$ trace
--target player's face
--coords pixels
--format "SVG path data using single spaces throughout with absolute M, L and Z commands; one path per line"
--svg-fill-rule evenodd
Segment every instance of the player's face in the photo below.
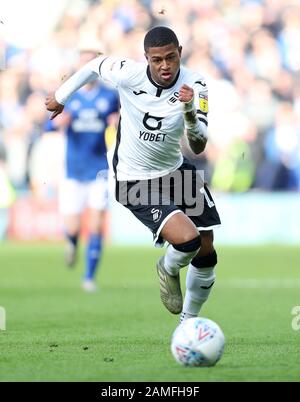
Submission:
M 178 47 L 174 44 L 170 44 L 160 47 L 150 47 L 145 54 L 146 58 L 148 62 L 152 79 L 158 84 L 164 87 L 170 85 L 174 80 L 177 74 L 180 67 L 180 63 L 182 47 L 180 46 Z

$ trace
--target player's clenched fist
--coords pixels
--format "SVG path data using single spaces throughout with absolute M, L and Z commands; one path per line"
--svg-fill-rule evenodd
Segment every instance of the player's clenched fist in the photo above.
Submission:
M 64 107 L 65 106 L 59 103 L 58 103 L 55 97 L 54 93 L 49 93 L 49 94 L 46 98 L 45 104 L 48 111 L 49 111 L 53 112 L 50 118 L 51 120 L 53 119 L 59 114 L 63 111 Z
M 193 99 L 194 95 L 194 89 L 185 84 L 183 84 L 180 89 L 179 92 L 179 99 L 180 101 L 185 103 L 189 102 Z

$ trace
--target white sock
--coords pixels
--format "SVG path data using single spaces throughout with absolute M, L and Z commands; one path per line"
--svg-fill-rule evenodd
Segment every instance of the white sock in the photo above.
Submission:
M 176 250 L 172 245 L 169 245 L 166 252 L 164 259 L 164 266 L 169 275 L 176 276 L 178 275 L 180 269 L 188 265 L 193 258 L 197 253 L 198 249 L 194 251 L 190 252 L 184 252 Z
M 181 323 L 187 319 L 190 318 L 197 317 L 197 315 L 195 314 L 191 314 L 184 312 L 182 312 L 180 316 L 180 323 Z
M 214 283 L 215 279 L 214 267 L 202 268 L 197 268 L 190 264 L 189 265 L 188 270 L 186 278 L 186 291 L 180 322 L 188 318 L 198 316 L 203 303 L 207 300 L 212 288 L 212 284 Z

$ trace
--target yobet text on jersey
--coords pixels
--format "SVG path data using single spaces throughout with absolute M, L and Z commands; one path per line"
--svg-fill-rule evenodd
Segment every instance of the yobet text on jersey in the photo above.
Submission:
M 165 139 L 166 133 L 158 133 L 156 134 L 145 131 L 140 131 L 139 135 L 139 139 L 144 140 L 142 141 L 159 142 L 163 142 Z

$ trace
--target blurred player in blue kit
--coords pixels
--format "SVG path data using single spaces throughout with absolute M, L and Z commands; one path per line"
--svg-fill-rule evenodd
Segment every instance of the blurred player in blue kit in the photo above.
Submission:
M 82 285 L 83 289 L 91 292 L 97 290 L 95 279 L 96 271 L 101 258 L 103 238 L 103 224 L 108 203 L 108 163 L 106 153 L 105 131 L 108 126 L 113 123 L 119 108 L 118 93 L 98 80 L 93 80 L 84 86 L 67 101 L 64 112 L 54 123 L 51 119 L 46 124 L 46 131 L 63 129 L 66 135 L 65 176 L 60 186 L 59 195 L 59 209 L 64 218 L 64 225 L 66 240 L 65 258 L 66 264 L 71 268 L 76 262 L 78 243 L 81 226 L 81 216 L 85 209 L 89 208 L 89 220 L 88 225 L 89 235 L 87 243 L 85 269 Z M 101 49 L 96 48 L 96 44 L 80 44 L 79 68 L 95 58 Z

